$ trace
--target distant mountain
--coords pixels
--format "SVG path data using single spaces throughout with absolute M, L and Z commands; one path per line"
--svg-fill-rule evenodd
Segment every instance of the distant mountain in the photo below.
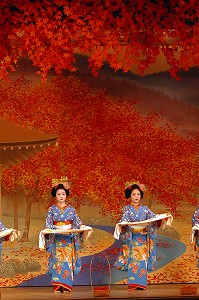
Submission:
M 142 76 L 137 75 L 130 72 L 125 73 L 121 71 L 114 72 L 106 62 L 99 72 L 99 75 L 96 79 L 88 68 L 88 62 L 86 56 L 77 55 L 77 59 L 75 65 L 77 68 L 77 72 L 72 73 L 68 71 L 63 72 L 63 76 L 74 76 L 83 80 L 91 84 L 94 89 L 106 89 L 114 99 L 119 99 L 122 97 L 129 101 L 134 98 L 139 99 L 137 106 L 141 109 L 141 111 L 145 114 L 152 110 L 158 112 L 162 112 L 166 120 L 173 122 L 179 125 L 179 132 L 185 134 L 189 131 L 199 131 L 199 86 L 198 82 L 199 76 L 199 68 L 195 67 L 191 68 L 188 72 L 178 72 L 182 79 L 179 81 L 173 79 L 168 71 Z M 15 78 L 21 74 L 23 74 L 28 83 L 30 81 L 41 82 L 41 78 L 35 74 L 37 70 L 28 59 L 22 59 L 17 70 L 12 76 Z M 49 74 L 50 79 L 54 74 L 52 70 Z

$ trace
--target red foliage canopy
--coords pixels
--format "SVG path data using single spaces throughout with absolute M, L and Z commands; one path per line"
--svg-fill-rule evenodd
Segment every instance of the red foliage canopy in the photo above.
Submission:
M 10 71 L 14 71 L 20 58 L 28 56 L 34 66 L 39 67 L 39 72 L 44 79 L 52 67 L 58 75 L 64 69 L 75 71 L 75 53 L 88 54 L 89 66 L 95 76 L 106 60 L 115 71 L 120 69 L 125 72 L 130 70 L 132 65 L 136 65 L 141 74 L 155 62 L 160 54 L 164 55 L 170 68 L 171 76 L 178 78 L 176 74 L 179 69 L 188 70 L 191 66 L 199 64 L 199 13 L 197 0 L 174 0 L 170 1 L 164 0 L 84 0 L 80 1 L 74 0 L 1 0 L 0 7 L 0 78 L 5 79 Z
M 64 78 L 58 76 L 45 85 L 40 84 L 34 85 L 24 85 L 20 80 L 6 85 L 0 84 L 0 97 L 2 101 L 0 109 L 1 116 L 18 124 L 38 129 L 44 132 L 53 134 L 59 137 L 59 146 L 44 150 L 34 158 L 3 172 L 2 185 L 4 192 L 9 192 L 22 186 L 26 186 L 29 190 L 33 189 L 35 177 L 39 179 L 38 186 L 38 196 L 41 197 L 47 191 L 50 195 L 51 178 L 67 174 L 72 181 L 72 194 L 78 197 L 77 206 L 85 204 L 86 198 L 100 207 L 100 212 L 115 217 L 121 213 L 121 208 L 129 201 L 124 199 L 124 186 L 126 181 L 137 180 L 146 184 L 151 195 L 159 201 L 169 207 L 173 213 L 180 210 L 182 200 L 196 205 L 199 182 L 198 174 L 199 162 L 197 158 L 199 140 L 197 135 L 184 138 L 175 134 L 175 127 L 168 125 L 162 128 L 156 126 L 162 117 L 154 113 L 143 116 L 136 109 L 133 101 L 125 101 L 121 99 L 119 102 L 110 98 L 105 91 L 95 91 L 87 84 L 74 77 Z

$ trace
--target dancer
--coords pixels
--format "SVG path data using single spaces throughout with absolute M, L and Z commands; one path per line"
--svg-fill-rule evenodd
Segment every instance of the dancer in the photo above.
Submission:
M 5 236 L 2 236 L 1 238 L 1 236 L 3 232 L 3 231 L 7 230 L 7 229 L 4 224 L 0 221 L 0 260 L 1 262 L 2 247 L 2 243 L 4 240 L 8 240 L 9 239 L 9 235 Z
M 199 206 L 198 206 L 195 211 L 192 217 L 192 237 L 191 242 L 193 243 L 194 241 L 194 250 L 197 251 L 196 257 L 197 261 L 197 266 L 199 269 Z
M 1 262 L 2 246 L 3 241 L 9 241 L 9 239 L 12 243 L 18 236 L 17 235 L 17 231 L 15 229 L 11 228 L 8 229 L 0 220 L 0 262 Z
M 67 177 L 61 179 L 61 181 L 53 180 L 53 187 L 50 194 L 56 199 L 56 204 L 51 206 L 48 210 L 45 225 L 45 233 L 49 230 L 49 234 L 44 234 L 46 250 L 48 254 L 48 270 L 51 275 L 51 283 L 52 283 L 54 292 L 62 293 L 63 292 L 72 292 L 72 287 L 73 277 L 80 272 L 81 266 L 81 260 L 79 256 L 79 247 L 84 235 L 84 228 L 89 226 L 85 226 L 78 216 L 75 209 L 65 201 L 69 195 L 70 187 Z M 77 231 L 69 234 L 63 234 L 59 231 L 71 229 L 77 229 Z M 83 229 L 79 233 L 78 229 Z M 60 232 L 55 234 L 55 230 Z
M 147 272 L 154 269 L 154 264 L 156 260 L 156 242 L 157 228 L 163 224 L 167 225 L 171 225 L 172 220 L 172 216 L 168 214 L 157 215 L 151 211 L 149 207 L 140 204 L 140 200 L 144 197 L 145 186 L 137 182 L 132 182 L 125 190 L 125 197 L 132 202 L 123 208 L 123 214 L 121 220 L 116 226 L 114 234 L 116 239 L 121 239 L 122 243 L 122 249 L 114 265 L 115 268 L 119 270 L 127 270 L 128 274 L 128 289 L 138 289 L 145 290 L 147 285 Z M 133 222 L 136 224 L 131 224 Z M 165 223 L 162 221 L 165 220 Z

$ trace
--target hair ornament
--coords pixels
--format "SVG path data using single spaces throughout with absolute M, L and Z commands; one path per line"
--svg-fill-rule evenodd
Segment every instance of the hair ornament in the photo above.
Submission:
M 70 189 L 70 185 L 68 179 L 68 177 L 66 176 L 61 176 L 61 178 L 59 179 L 56 178 L 52 179 L 52 188 L 56 188 L 59 184 L 63 184 L 64 188 L 68 190 Z
M 139 181 L 127 181 L 125 184 L 125 188 L 127 189 L 131 189 L 132 185 L 136 184 L 137 185 L 138 185 L 141 191 L 144 192 L 146 191 L 146 187 L 143 183 L 142 185 Z

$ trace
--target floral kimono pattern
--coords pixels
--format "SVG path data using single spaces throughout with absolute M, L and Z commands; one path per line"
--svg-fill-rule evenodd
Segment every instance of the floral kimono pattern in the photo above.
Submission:
M 4 241 L 5 237 L 4 238 L 0 238 L 0 264 L 1 262 L 2 248 L 2 242 Z M 0 222 L 0 232 L 1 232 L 7 229 L 1 221 Z
M 73 276 L 79 273 L 81 266 L 81 261 L 79 257 L 79 248 L 81 239 L 81 235 L 73 233 L 65 235 L 61 234 L 50 234 L 45 236 L 46 250 L 48 254 L 48 272 L 51 276 L 51 282 L 55 290 L 61 287 L 71 292 L 72 288 Z M 45 224 L 45 228 L 56 229 L 56 223 L 59 227 L 63 224 L 71 224 L 71 228 L 76 229 L 80 228 L 83 223 L 79 218 L 76 211 L 73 207 L 69 205 L 62 208 L 56 205 L 54 205 L 49 208 Z
M 197 231 L 199 230 L 195 231 L 194 240 L 194 249 L 197 250 L 197 256 L 196 254 L 197 262 L 197 266 L 199 269 L 199 231 Z M 193 226 L 198 225 L 199 227 L 199 206 L 194 213 L 192 217 L 192 227 L 195 227 Z
M 120 234 L 120 238 L 122 242 L 122 248 L 120 253 L 115 263 L 114 262 L 114 267 L 119 270 L 127 270 L 128 278 L 128 289 L 145 289 L 147 284 L 147 270 L 154 270 L 154 263 L 156 260 L 156 248 L 157 222 L 154 222 L 144 227 L 138 226 L 123 226 L 122 230 Z M 147 206 L 139 205 L 138 207 L 134 207 L 134 206 L 130 204 L 123 208 L 123 214 L 121 220 L 118 222 L 133 222 L 150 219 L 156 216 Z

